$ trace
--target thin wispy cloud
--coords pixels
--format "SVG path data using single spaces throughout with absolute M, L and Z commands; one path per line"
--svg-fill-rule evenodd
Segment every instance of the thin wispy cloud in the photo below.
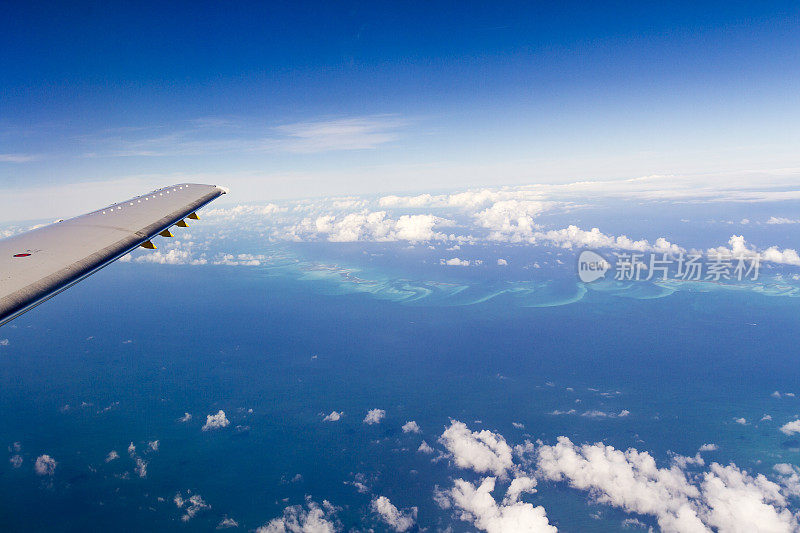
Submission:
M 0 163 L 25 163 L 38 160 L 41 157 L 33 154 L 17 153 L 0 153 Z
M 245 122 L 227 118 L 206 117 L 193 120 L 181 128 L 166 132 L 164 127 L 141 129 L 117 130 L 111 137 L 95 136 L 83 139 L 94 146 L 86 153 L 84 157 L 156 157 L 202 155 L 229 153 L 269 153 L 302 154 L 374 149 L 400 139 L 400 129 L 408 123 L 399 117 L 392 115 L 352 117 L 285 124 L 271 127 L 254 126 Z
M 361 150 L 372 149 L 399 139 L 398 129 L 405 125 L 405 121 L 395 116 L 378 116 L 374 117 L 361 117 L 315 122 L 307 122 L 283 125 L 276 130 L 286 135 L 286 139 L 281 139 L 267 146 L 282 151 L 296 153 L 308 153 L 347 150 Z

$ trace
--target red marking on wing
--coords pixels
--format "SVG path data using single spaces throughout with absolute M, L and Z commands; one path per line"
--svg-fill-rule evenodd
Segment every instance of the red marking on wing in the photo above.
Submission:
M 27 257 L 31 255 L 30 253 L 20 253 L 16 254 L 12 257 L 18 258 L 23 257 Z

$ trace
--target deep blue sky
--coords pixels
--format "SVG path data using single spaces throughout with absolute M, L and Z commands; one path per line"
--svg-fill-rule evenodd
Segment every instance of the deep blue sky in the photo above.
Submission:
M 743 3 L 530 3 L 472 4 L 460 2 L 380 3 L 151 3 L 11 3 L 0 8 L 0 188 L 62 185 L 90 181 L 114 182 L 124 190 L 193 178 L 231 184 L 263 199 L 278 197 L 615 177 L 668 173 L 695 173 L 796 167 L 800 95 L 800 6 L 795 2 Z

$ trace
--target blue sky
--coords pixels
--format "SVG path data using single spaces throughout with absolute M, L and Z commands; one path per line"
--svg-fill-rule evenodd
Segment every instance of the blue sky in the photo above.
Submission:
M 624 178 L 656 174 L 697 174 L 795 168 L 800 131 L 797 42 L 800 37 L 800 7 L 793 3 L 617 3 L 597 6 L 566 2 L 556 4 L 372 3 L 268 3 L 225 5 L 213 3 L 131 5 L 118 3 L 3 5 L 0 16 L 0 187 L 4 192 L 45 191 L 43 196 L 62 197 L 63 188 L 81 183 L 81 197 L 96 202 L 186 179 L 226 184 L 249 200 L 440 189 L 468 186 Z M 0 209 L 20 209 L 21 201 L 4 194 Z

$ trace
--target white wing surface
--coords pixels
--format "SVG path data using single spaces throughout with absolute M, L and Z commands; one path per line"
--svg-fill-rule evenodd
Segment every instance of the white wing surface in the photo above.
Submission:
M 224 188 L 212 185 L 194 184 L 178 184 L 121 202 L 93 212 L 26 232 L 0 241 L 0 326 L 88 276 L 139 246 L 151 247 L 150 239 L 177 224 L 183 225 L 186 217 L 196 218 L 195 211 L 226 192 Z

